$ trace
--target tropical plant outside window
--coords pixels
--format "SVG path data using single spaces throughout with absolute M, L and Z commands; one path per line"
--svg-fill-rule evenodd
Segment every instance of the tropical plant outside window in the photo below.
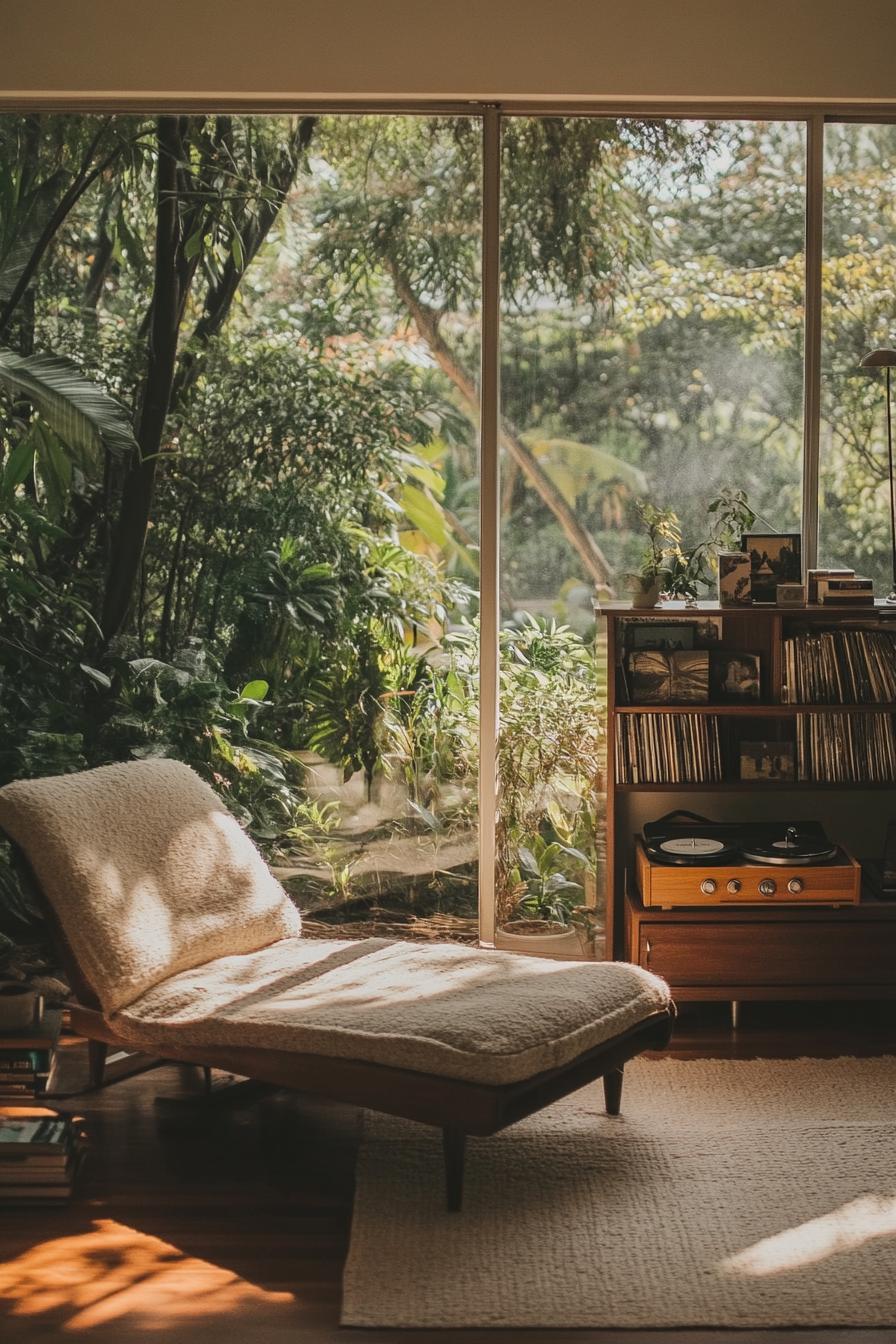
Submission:
M 314 932 L 337 924 L 364 931 L 475 938 L 477 908 L 479 407 L 482 122 L 475 116 L 5 116 L 0 119 L 0 602 L 0 781 L 156 754 L 180 756 L 210 781 L 283 874 Z M 708 502 L 725 487 L 744 491 L 765 526 L 801 526 L 806 128 L 802 122 L 507 117 L 503 120 L 501 278 L 501 718 L 495 895 L 499 922 L 526 916 L 599 927 L 602 917 L 602 705 L 606 683 L 592 595 L 621 591 L 644 546 L 638 502 L 674 509 L 688 548 L 705 539 Z M 828 127 L 824 408 L 820 525 L 822 558 L 865 563 L 880 580 L 888 552 L 879 442 L 882 390 L 854 369 L 869 344 L 893 344 L 894 128 Z M 20 938 L 29 915 L 9 870 L 0 863 L 0 929 Z
M 896 346 L 896 126 L 847 124 L 828 127 L 825 140 L 822 390 L 820 466 L 819 562 L 847 566 L 873 578 L 879 594 L 886 594 L 892 585 L 884 387 L 881 375 L 858 369 L 862 357 L 874 348 Z

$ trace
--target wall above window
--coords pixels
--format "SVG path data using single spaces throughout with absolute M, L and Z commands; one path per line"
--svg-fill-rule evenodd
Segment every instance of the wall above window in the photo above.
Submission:
M 89 96 L 223 97 L 375 99 L 415 98 L 476 99 L 713 99 L 882 103 L 896 98 L 893 60 L 896 12 L 890 0 L 865 0 L 859 15 L 841 0 L 756 0 L 745 6 L 712 0 L 644 0 L 638 7 L 611 0 L 491 0 L 455 0 L 442 6 L 415 0 L 270 0 L 262 7 L 223 5 L 211 0 L 91 0 L 90 5 L 72 5 L 69 0 L 36 0 L 35 4 L 13 6 L 5 16 L 0 63 L 0 89 L 8 96 L 82 98 Z

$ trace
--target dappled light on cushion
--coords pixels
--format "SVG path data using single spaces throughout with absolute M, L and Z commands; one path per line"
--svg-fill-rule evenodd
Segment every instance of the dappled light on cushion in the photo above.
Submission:
M 227 956 L 165 979 L 109 1020 L 117 1037 L 130 1044 L 153 1049 L 228 1046 L 296 1052 L 359 1060 L 472 1081 L 502 1084 L 558 1067 L 669 1006 L 669 987 L 647 971 L 624 963 L 570 963 L 448 944 L 425 945 L 379 939 L 356 941 L 288 939 L 243 956 Z
M 853 1250 L 871 1241 L 896 1235 L 896 1197 L 865 1195 L 824 1215 L 765 1239 L 722 1262 L 722 1272 L 741 1276 L 762 1277 L 799 1269 L 837 1254 Z
M 39 1243 L 0 1267 L 0 1304 L 13 1317 L 52 1317 L 67 1333 L 117 1324 L 171 1339 L 165 1330 L 201 1317 L 207 1322 L 238 1313 L 245 1318 L 247 1340 L 261 1323 L 287 1322 L 297 1309 L 293 1293 L 268 1291 L 250 1283 L 231 1270 L 188 1255 L 163 1240 L 105 1218 L 93 1223 L 90 1231 Z

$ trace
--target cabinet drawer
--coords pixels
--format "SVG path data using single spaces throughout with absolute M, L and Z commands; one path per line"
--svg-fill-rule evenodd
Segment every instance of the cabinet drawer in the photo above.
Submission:
M 843 923 L 727 922 L 714 923 L 642 922 L 639 928 L 638 963 L 666 979 L 673 986 L 751 985 L 756 986 L 883 984 L 892 982 L 896 968 L 896 929 L 890 924 L 869 923 L 845 927 Z

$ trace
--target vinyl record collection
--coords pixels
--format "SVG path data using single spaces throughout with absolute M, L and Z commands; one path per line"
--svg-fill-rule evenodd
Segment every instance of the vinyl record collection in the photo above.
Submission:
M 796 719 L 797 773 L 800 780 L 833 783 L 885 783 L 896 781 L 896 740 L 892 716 L 887 714 L 850 715 L 832 714 L 801 714 Z
M 847 704 L 896 702 L 896 631 L 873 629 L 837 629 L 817 632 L 803 632 L 783 640 L 784 674 L 784 700 L 788 703 L 816 703 Z
M 47 1109 L 35 1107 L 0 1107 L 0 1206 L 41 1206 L 56 1205 L 66 1202 L 70 1196 L 80 1156 L 78 1129 L 70 1117 Z
M 652 783 L 712 783 L 722 780 L 722 763 L 718 719 L 711 715 L 653 713 L 620 715 L 615 742 L 617 784 Z

